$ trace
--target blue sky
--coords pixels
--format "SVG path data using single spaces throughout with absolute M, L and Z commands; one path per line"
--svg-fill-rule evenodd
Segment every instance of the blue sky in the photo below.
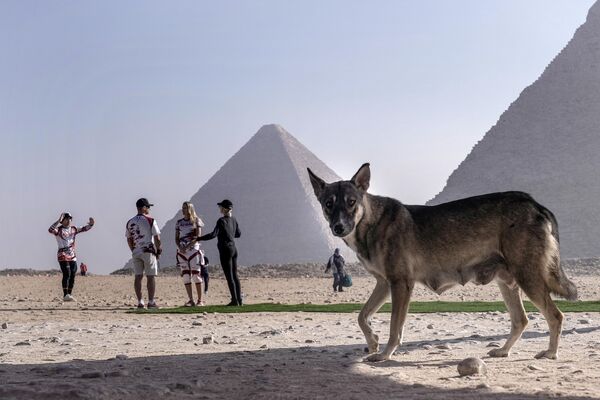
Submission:
M 92 272 L 106 273 L 120 267 L 129 258 L 123 232 L 126 220 L 135 213 L 134 201 L 143 194 L 156 203 L 154 214 L 161 225 L 264 124 L 279 123 L 343 177 L 349 178 L 364 161 L 372 162 L 373 191 L 411 203 L 424 203 L 442 189 L 449 175 L 522 90 L 539 76 L 584 21 L 593 0 L 518 1 L 514 0 L 396 1 L 42 1 L 0 1 L 0 154 L 1 200 L 0 267 L 56 268 L 54 240 L 45 231 L 64 209 L 72 212 L 78 225 L 93 215 L 98 221 L 96 228 L 78 239 L 79 258 L 89 264 Z

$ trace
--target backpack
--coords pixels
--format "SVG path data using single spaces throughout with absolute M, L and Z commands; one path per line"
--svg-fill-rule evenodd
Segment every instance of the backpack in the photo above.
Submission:
M 346 273 L 342 279 L 342 283 L 341 281 L 343 287 L 351 287 L 353 283 L 352 284 L 352 279 L 350 274 Z

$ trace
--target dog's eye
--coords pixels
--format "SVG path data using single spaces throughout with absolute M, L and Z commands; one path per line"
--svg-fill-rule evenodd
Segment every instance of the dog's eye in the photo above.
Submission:
M 352 207 L 356 204 L 356 200 L 354 199 L 350 199 L 348 200 L 348 204 L 351 208 Z
M 333 206 L 333 201 L 331 200 L 327 200 L 325 204 L 326 208 L 331 209 Z

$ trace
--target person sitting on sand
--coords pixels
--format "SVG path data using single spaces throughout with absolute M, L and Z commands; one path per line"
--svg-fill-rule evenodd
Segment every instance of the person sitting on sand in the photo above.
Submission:
M 55 236 L 58 246 L 57 258 L 63 275 L 62 279 L 63 297 L 63 301 L 75 301 L 72 295 L 77 267 L 75 248 L 75 238 L 77 234 L 90 230 L 94 224 L 94 219 L 90 217 L 87 225 L 79 228 L 71 226 L 72 216 L 70 213 L 66 212 L 61 214 L 59 218 L 55 223 L 51 225 L 48 231 Z
M 203 307 L 202 296 L 202 283 L 201 268 L 204 263 L 204 256 L 202 250 L 200 250 L 200 244 L 197 240 L 201 233 L 201 228 L 204 224 L 202 220 L 197 216 L 194 206 L 191 202 L 187 201 L 182 204 L 182 211 L 183 217 L 177 221 L 175 231 L 175 240 L 177 248 L 176 258 L 177 264 L 180 268 L 185 288 L 189 299 L 185 306 L 190 307 L 197 305 Z M 192 290 L 192 281 L 195 285 L 198 298 L 197 302 L 194 302 Z
M 342 282 L 345 275 L 345 270 L 344 272 L 345 264 L 345 259 L 341 256 L 339 248 L 336 248 L 333 255 L 329 259 L 325 271 L 326 274 L 331 268 L 333 272 L 333 286 L 334 292 L 344 292 Z

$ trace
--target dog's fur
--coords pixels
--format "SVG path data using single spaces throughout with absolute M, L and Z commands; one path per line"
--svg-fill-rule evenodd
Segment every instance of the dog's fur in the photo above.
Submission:
M 496 280 L 512 319 L 510 335 L 504 346 L 488 353 L 495 357 L 507 357 L 514 344 L 520 337 L 528 322 L 521 298 L 521 290 L 526 294 L 546 318 L 550 332 L 550 348 L 537 354 L 536 358 L 556 358 L 563 315 L 550 297 L 551 293 L 573 300 L 577 298 L 577 289 L 560 267 L 558 227 L 554 215 L 524 192 L 492 193 L 433 206 L 405 205 L 394 199 L 369 194 L 370 170 L 369 164 L 364 164 L 350 181 L 340 181 L 328 184 L 308 169 L 311 182 L 333 234 L 342 238 L 377 281 L 375 289 L 359 314 L 358 322 L 366 338 L 370 355 L 368 361 L 388 360 L 401 342 L 404 324 L 413 287 L 418 281 L 439 294 L 457 284 L 464 285 L 471 281 L 482 285 Z M 370 318 L 386 301 L 391 292 L 392 306 L 389 341 L 384 351 L 379 353 L 378 337 L 370 326 Z

